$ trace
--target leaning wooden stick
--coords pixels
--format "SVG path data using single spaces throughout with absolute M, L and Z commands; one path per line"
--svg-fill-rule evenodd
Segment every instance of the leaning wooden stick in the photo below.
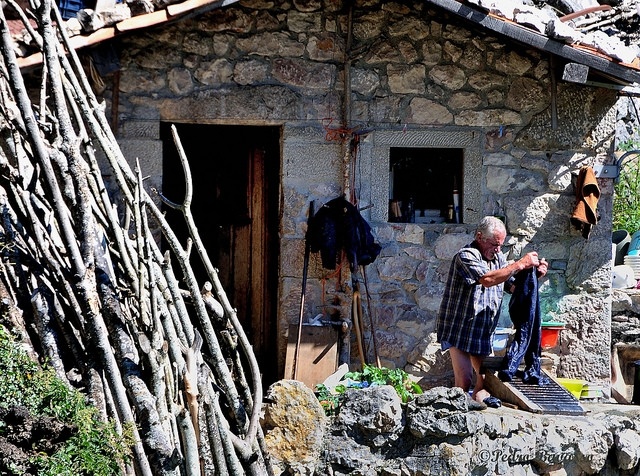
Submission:
M 306 288 L 310 250 L 310 239 L 309 241 L 308 230 L 305 239 L 305 249 L 303 267 L 300 308 L 299 316 L 297 337 L 294 357 L 292 379 L 297 380 L 297 372 L 298 368 L 299 352 L 303 322 L 304 304 L 305 300 Z M 314 203 L 312 200 L 309 206 L 308 225 L 313 217 L 314 211 Z
M 198 356 L 203 342 L 199 333 L 196 329 L 193 344 L 188 348 L 182 348 L 182 351 L 185 356 L 186 368 L 183 378 L 187 403 L 198 444 L 200 444 L 200 436 L 198 416 L 198 397 L 199 393 L 198 388 Z

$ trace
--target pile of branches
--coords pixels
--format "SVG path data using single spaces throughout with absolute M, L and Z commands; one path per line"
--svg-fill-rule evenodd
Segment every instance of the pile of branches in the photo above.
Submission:
M 259 370 L 252 349 L 201 242 L 190 212 L 191 186 L 189 167 L 174 127 L 174 141 L 183 164 L 187 191 L 181 204 L 165 202 L 181 211 L 190 232 L 188 243 L 181 244 L 154 201 L 154 190 L 145 190 L 140 167 L 131 168 L 119 148 L 105 116 L 104 107 L 94 96 L 76 53 L 70 48 L 56 4 L 44 0 L 29 13 L 38 25 L 32 28 L 26 14 L 11 0 L 2 4 L 16 11 L 43 52 L 42 71 L 29 73 L 29 86 L 18 65 L 4 12 L 0 11 L 1 56 L 0 73 L 0 286 L 3 291 L 2 302 L 15 304 L 14 325 L 41 359 L 47 361 L 68 385 L 84 388 L 90 401 L 120 428 L 133 427 L 135 434 L 132 462 L 122 471 L 137 475 L 272 474 L 259 422 L 262 387 Z M 99 160 L 103 157 L 118 185 L 117 201 L 107 193 Z M 189 260 L 200 259 L 208 273 L 208 280 L 198 284 Z M 152 236 L 152 228 L 160 229 L 169 246 L 164 251 Z

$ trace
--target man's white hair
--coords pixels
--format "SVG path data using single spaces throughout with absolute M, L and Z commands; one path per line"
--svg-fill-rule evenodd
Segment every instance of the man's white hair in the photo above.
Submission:
M 506 236 L 506 228 L 504 223 L 499 218 L 492 216 L 484 216 L 479 223 L 476 230 L 476 234 L 479 233 L 484 237 L 490 237 L 494 236 L 496 232 L 503 232 Z

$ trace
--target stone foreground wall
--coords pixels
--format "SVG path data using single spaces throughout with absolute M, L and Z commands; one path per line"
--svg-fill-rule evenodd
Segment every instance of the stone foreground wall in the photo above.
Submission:
M 367 269 L 368 289 L 380 355 L 385 365 L 403 367 L 424 377 L 429 386 L 447 382 L 448 365 L 433 343 L 435 316 L 451 255 L 472 237 L 473 225 L 389 224 L 375 184 L 388 179 L 372 164 L 376 131 L 411 131 L 435 133 L 464 130 L 477 135 L 481 165 L 466 186 L 477 192 L 477 214 L 505 213 L 510 236 L 506 249 L 514 259 L 534 248 L 552 264 L 542 287 L 544 320 L 563 320 L 567 325 L 558 348 L 553 350 L 558 375 L 596 381 L 609 380 L 610 318 L 611 180 L 601 180 L 600 221 L 587 241 L 568 224 L 575 195 L 573 182 L 580 167 L 604 162 L 614 139 L 615 92 L 559 82 L 555 91 L 557 111 L 551 111 L 552 84 L 547 56 L 466 27 L 460 22 L 418 2 L 399 3 L 371 0 L 356 2 L 353 18 L 353 43 L 348 87 L 350 127 L 365 129 L 354 180 L 360 204 L 379 207 L 364 213 L 371 223 L 384 251 Z M 119 108 L 119 137 L 125 155 L 139 158 L 151 185 L 161 185 L 158 121 L 282 125 L 282 204 L 279 309 L 279 360 L 282 371 L 289 323 L 298 319 L 306 216 L 310 200 L 316 200 L 316 207 L 345 191 L 344 160 L 347 144 L 338 140 L 345 88 L 344 58 L 348 16 L 340 0 L 278 2 L 246 1 L 142 35 L 122 39 Z M 332 273 L 322 269 L 317 257 L 312 257 L 306 301 L 308 318 L 325 309 L 349 317 L 351 285 L 349 271 Z M 551 125 L 557 113 L 557 128 Z
M 403 406 L 393 387 L 384 386 L 348 391 L 336 417 L 323 418 L 316 396 L 300 382 L 285 380 L 275 383 L 269 390 L 262 423 L 267 447 L 279 474 L 401 476 L 454 475 L 464 476 L 475 474 L 520 476 L 535 474 L 575 476 L 637 474 L 640 457 L 640 427 L 638 423 L 639 408 L 610 405 L 594 407 L 586 416 L 542 415 L 504 408 L 470 412 L 467 399 L 460 388 L 434 388 Z

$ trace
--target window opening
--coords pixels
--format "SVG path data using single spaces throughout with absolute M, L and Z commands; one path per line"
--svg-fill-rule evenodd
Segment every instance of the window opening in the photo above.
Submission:
M 426 148 L 390 147 L 389 152 L 389 221 L 409 223 L 462 223 L 463 198 L 462 194 L 463 186 L 462 182 L 464 157 L 463 149 L 455 148 Z

